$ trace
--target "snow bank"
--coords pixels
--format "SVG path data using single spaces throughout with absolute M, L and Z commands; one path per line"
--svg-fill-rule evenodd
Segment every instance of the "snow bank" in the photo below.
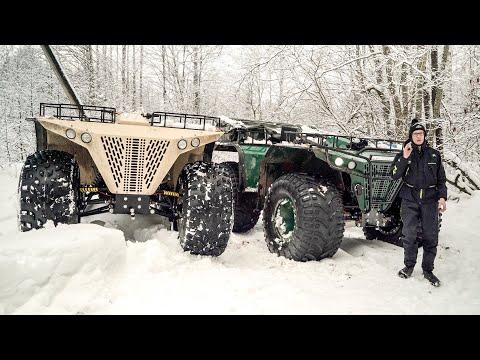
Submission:
M 60 225 L 55 228 L 52 223 L 47 223 L 48 228 L 22 233 L 18 232 L 10 234 L 2 240 L 0 250 L 0 314 L 21 313 L 41 313 L 48 310 L 48 313 L 69 313 L 88 304 L 103 301 L 97 297 L 110 279 L 125 267 L 126 249 L 124 237 L 121 231 L 90 224 Z M 56 304 L 70 304 L 66 308 Z

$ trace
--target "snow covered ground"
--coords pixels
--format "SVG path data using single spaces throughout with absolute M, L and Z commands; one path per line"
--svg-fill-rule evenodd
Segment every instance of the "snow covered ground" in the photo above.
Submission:
M 420 265 L 422 250 L 413 277 L 405 280 L 398 277 L 397 272 L 403 265 L 403 249 L 383 242 L 365 240 L 361 229 L 348 223 L 341 248 L 333 258 L 315 262 L 294 262 L 270 253 L 265 245 L 261 221 L 247 234 L 233 234 L 226 251 L 218 258 L 199 257 L 183 252 L 174 232 L 167 230 L 161 218 L 138 215 L 134 222 L 127 216 L 105 214 L 84 218 L 81 224 L 53 227 L 21 233 L 17 229 L 17 187 L 20 164 L 0 168 L 0 201 L 4 209 L 0 217 L 0 314 L 480 314 L 480 191 L 471 197 L 462 195 L 459 203 L 448 202 L 448 209 L 443 218 L 435 272 L 443 284 L 438 288 L 433 287 L 422 277 Z

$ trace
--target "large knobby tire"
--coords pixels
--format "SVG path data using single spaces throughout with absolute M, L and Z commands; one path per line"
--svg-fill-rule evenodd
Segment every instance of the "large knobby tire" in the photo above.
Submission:
M 233 203 L 232 198 L 232 184 L 229 174 L 226 169 L 217 164 L 201 162 L 186 165 L 179 178 L 179 191 L 180 195 L 177 207 L 180 217 L 177 224 L 179 233 L 180 243 L 184 250 L 196 255 L 219 256 L 224 252 L 230 237 L 232 226 Z
M 403 224 L 401 221 L 400 224 L 390 229 L 386 229 L 376 230 L 375 227 L 369 226 L 363 228 L 364 233 L 367 240 L 371 240 L 378 239 L 378 240 L 393 244 L 400 247 L 403 247 L 403 233 L 402 235 Z M 417 236 L 416 240 L 419 247 L 423 247 L 423 243 L 421 222 L 420 220 L 417 229 Z M 442 220 L 442 215 L 443 214 L 439 213 L 438 226 L 438 232 L 440 233 L 441 224 Z
M 378 239 L 378 240 L 393 244 L 400 247 L 403 247 L 403 237 L 402 233 L 403 223 L 400 224 L 391 228 L 383 229 L 379 231 L 375 227 L 371 226 L 363 227 L 363 231 L 367 240 L 373 240 Z
M 239 192 L 239 164 L 235 162 L 223 162 L 218 165 L 225 167 L 229 171 L 232 181 L 232 187 L 234 203 L 234 223 L 232 232 L 237 233 L 243 233 L 248 231 L 254 227 L 258 222 L 261 211 L 257 208 L 258 202 L 258 192 Z
M 291 173 L 280 177 L 272 184 L 266 197 L 263 212 L 263 219 L 265 238 L 269 251 L 296 261 L 320 260 L 327 257 L 331 257 L 337 252 L 343 238 L 345 222 L 344 220 L 342 199 L 334 186 L 322 179 L 318 180 L 311 176 L 295 173 Z
M 78 206 L 80 179 L 78 163 L 74 160 L 73 155 L 64 152 L 53 150 L 42 150 L 28 156 L 21 171 L 18 188 L 20 205 L 18 219 L 20 231 L 25 231 L 42 228 L 48 220 L 52 220 L 55 226 L 60 223 L 65 224 L 80 223 Z

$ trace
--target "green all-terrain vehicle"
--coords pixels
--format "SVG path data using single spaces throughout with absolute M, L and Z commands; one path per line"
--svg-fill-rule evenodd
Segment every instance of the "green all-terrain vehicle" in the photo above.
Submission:
M 400 200 L 398 194 L 402 180 L 392 180 L 388 172 L 394 156 L 402 149 L 403 141 L 324 134 L 315 129 L 297 125 L 222 118 L 223 124 L 228 124 L 229 128 L 216 144 L 215 151 L 235 154 L 237 160 L 222 163 L 232 173 L 235 203 L 233 232 L 244 232 L 256 225 L 262 208 L 265 237 L 269 251 L 298 261 L 317 260 L 332 256 L 337 252 L 343 237 L 345 220 L 354 220 L 357 226 L 362 226 L 367 239 L 377 239 L 402 246 L 402 222 L 400 216 Z

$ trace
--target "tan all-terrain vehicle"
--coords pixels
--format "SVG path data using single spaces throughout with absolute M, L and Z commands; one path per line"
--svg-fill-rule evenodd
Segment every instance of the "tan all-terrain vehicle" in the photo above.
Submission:
M 21 231 L 42 228 L 49 219 L 56 225 L 60 223 L 68 224 L 79 223 L 82 217 L 107 212 L 114 214 L 129 214 L 133 220 L 136 214 L 147 214 L 166 217 L 172 224 L 173 229 L 179 232 L 180 243 L 184 250 L 196 254 L 218 256 L 226 249 L 233 223 L 232 179 L 227 168 L 211 163 L 215 142 L 224 134 L 220 129 L 220 119 L 215 117 L 163 112 L 141 114 L 116 112 L 115 108 L 83 105 L 68 78 L 52 48 L 48 45 L 41 45 L 44 54 L 72 104 L 41 104 L 39 117 L 29 119 L 34 121 L 38 150 L 27 158 L 21 172 L 19 184 L 19 227 Z
M 37 139 L 37 151 L 27 158 L 21 172 L 19 186 L 20 207 L 19 224 L 21 231 L 42 228 L 49 219 L 56 225 L 78 223 L 82 217 L 105 212 L 116 214 L 130 214 L 133 220 L 136 214 L 164 215 L 171 221 L 174 229 L 178 231 L 182 248 L 194 254 L 218 256 L 226 249 L 232 226 L 232 184 L 228 171 L 211 161 L 215 141 L 221 137 L 220 118 L 194 115 L 160 112 L 148 114 L 133 114 L 119 113 L 113 108 L 65 104 L 40 104 L 40 116 L 29 119 L 34 121 Z

